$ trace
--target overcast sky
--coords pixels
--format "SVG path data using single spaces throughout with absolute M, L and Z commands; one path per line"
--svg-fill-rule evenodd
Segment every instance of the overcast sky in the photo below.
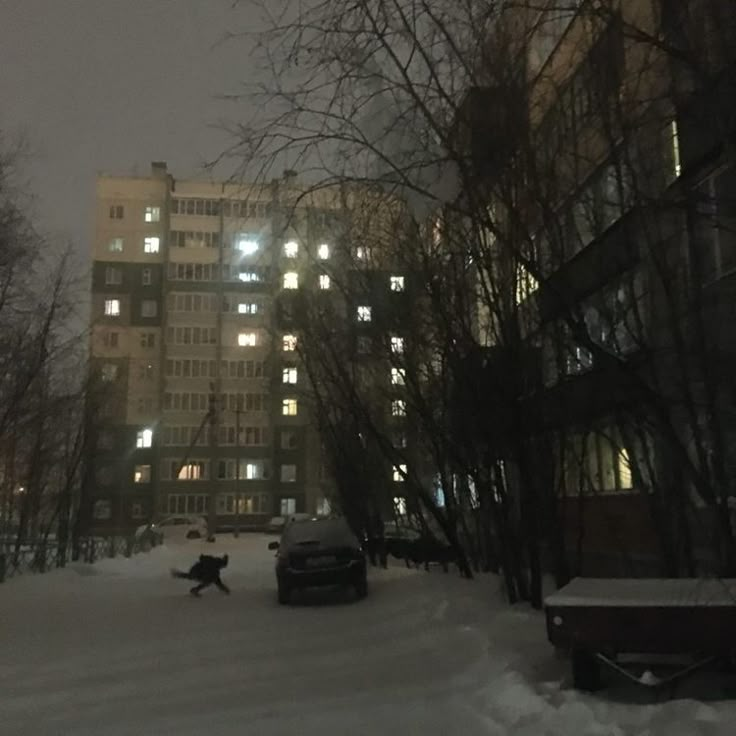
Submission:
M 234 92 L 254 74 L 245 43 L 222 42 L 226 31 L 256 29 L 257 17 L 247 1 L 233 9 L 232 0 L 0 0 L 0 129 L 5 135 L 23 133 L 33 153 L 25 172 L 38 199 L 36 209 L 45 230 L 52 232 L 59 240 L 71 239 L 86 260 L 93 226 L 92 213 L 95 173 L 146 173 L 151 160 L 167 160 L 174 175 L 183 178 L 196 174 L 203 161 L 217 154 L 226 144 L 225 134 L 213 128 L 223 117 L 234 119 L 239 109 L 215 98 L 218 94 Z

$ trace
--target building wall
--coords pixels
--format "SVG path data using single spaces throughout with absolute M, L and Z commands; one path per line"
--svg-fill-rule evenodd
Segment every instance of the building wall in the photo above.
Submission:
M 308 266 L 313 260 L 308 211 L 334 208 L 335 202 L 326 196 L 294 210 L 295 199 L 304 192 L 287 181 L 263 187 L 192 181 L 175 181 L 163 164 L 153 164 L 150 177 L 99 177 L 93 250 L 91 360 L 110 396 L 103 410 L 108 424 L 98 457 L 96 525 L 109 529 L 128 529 L 157 514 L 188 512 L 206 515 L 219 528 L 235 524 L 235 495 L 240 494 L 240 524 L 262 527 L 271 516 L 287 510 L 313 513 L 322 507 L 328 481 L 321 476 L 320 443 L 309 415 L 297 353 L 283 351 L 283 336 L 291 327 L 276 321 L 276 304 L 283 289 L 285 272 L 298 273 L 298 292 L 313 283 Z M 297 368 L 297 384 L 284 383 L 283 367 Z M 313 227 L 319 242 L 330 237 L 328 228 Z M 297 400 L 297 415 L 286 414 L 293 408 L 283 401 Z M 260 478 L 247 477 L 260 462 Z
M 734 15 L 726 22 L 722 3 L 697 0 L 678 3 L 625 1 L 598 4 L 598 11 L 586 16 L 585 5 L 562 12 L 558 3 L 518 20 L 529 41 L 526 85 L 530 174 L 521 187 L 528 201 L 544 204 L 529 209 L 522 248 L 532 242 L 538 283 L 517 301 L 535 315 L 524 335 L 529 343 L 542 347 L 544 386 L 534 399 L 539 417 L 571 445 L 592 438 L 590 452 L 581 452 L 580 462 L 589 469 L 584 514 L 585 537 L 578 540 L 575 501 L 580 491 L 576 474 L 566 473 L 564 453 L 555 458 L 565 509 L 564 519 L 569 543 L 590 551 L 584 571 L 590 574 L 590 556 L 623 550 L 652 558 L 656 549 L 652 513 L 652 477 L 621 469 L 624 459 L 635 465 L 642 448 L 618 429 L 632 423 L 643 428 L 653 394 L 658 394 L 684 452 L 691 452 L 692 417 L 685 417 L 686 401 L 694 401 L 696 414 L 705 406 L 703 385 L 715 377 L 717 404 L 727 425 L 732 398 L 728 380 L 713 364 L 733 366 L 733 340 L 718 328 L 727 309 L 723 300 L 736 263 L 730 221 L 736 175 L 724 141 L 733 136 L 733 56 Z M 691 479 L 671 479 L 673 445 L 661 439 L 650 442 L 648 460 L 669 498 L 678 498 L 672 483 L 681 483 L 691 493 Z M 571 335 L 565 319 L 573 312 L 586 318 L 584 330 L 627 366 L 621 373 L 589 355 Z M 612 330 L 596 332 L 595 315 L 606 307 L 637 316 L 636 340 L 610 340 Z M 599 222 L 586 233 L 585 209 L 594 210 Z M 719 222 L 718 235 L 702 232 L 703 219 Z M 666 50 L 689 48 L 689 64 Z M 489 171 L 490 184 L 514 173 Z M 707 264 L 708 280 L 697 273 L 700 258 Z M 602 434 L 614 439 L 613 451 L 601 441 Z M 712 14 L 710 23 L 699 23 L 702 12 Z M 707 355 L 710 373 L 706 379 L 702 362 Z M 716 181 L 706 194 L 702 182 Z M 649 381 L 652 395 L 640 389 Z

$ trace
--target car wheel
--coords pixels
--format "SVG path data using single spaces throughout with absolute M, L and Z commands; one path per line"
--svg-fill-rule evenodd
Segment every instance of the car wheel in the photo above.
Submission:
M 356 594 L 359 599 L 364 599 L 367 595 L 368 589 L 367 582 L 367 578 L 368 577 L 364 576 L 356 582 L 355 587 Z
M 278 603 L 282 605 L 286 605 L 289 603 L 291 595 L 291 590 L 287 583 L 283 582 L 280 579 L 278 582 Z
M 190 530 L 186 535 L 187 540 L 188 539 L 197 539 L 201 538 L 201 535 L 199 531 L 195 530 Z

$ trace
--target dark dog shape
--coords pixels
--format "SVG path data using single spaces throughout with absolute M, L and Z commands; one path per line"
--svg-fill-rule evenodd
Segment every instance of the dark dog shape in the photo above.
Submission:
M 451 547 L 429 536 L 423 536 L 416 539 L 394 539 L 385 541 L 388 554 L 398 559 L 403 559 L 409 568 L 412 564 L 417 567 L 422 566 L 428 571 L 430 563 L 438 563 L 446 573 L 450 563 L 456 562 L 455 555 Z
M 220 575 L 220 571 L 227 566 L 229 559 L 227 554 L 222 557 L 218 557 L 207 555 L 200 555 L 199 560 L 192 566 L 188 572 L 185 572 L 174 569 L 171 570 L 172 577 L 198 581 L 200 584 L 194 587 L 190 591 L 192 595 L 199 596 L 201 590 L 213 584 L 217 586 L 222 592 L 230 594 L 230 590 L 222 581 Z
M 408 554 L 405 559 L 410 560 L 418 567 L 423 564 L 426 571 L 431 563 L 437 563 L 442 566 L 443 570 L 447 572 L 450 563 L 456 562 L 456 557 L 451 547 L 431 537 L 423 537 L 409 542 Z

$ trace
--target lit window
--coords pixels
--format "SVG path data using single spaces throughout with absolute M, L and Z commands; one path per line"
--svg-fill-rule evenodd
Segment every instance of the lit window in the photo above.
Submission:
M 258 313 L 258 303 L 238 303 L 238 314 L 248 314 L 252 315 Z
M 568 352 L 565 357 L 565 370 L 568 375 L 573 375 L 585 372 L 593 367 L 593 356 L 590 350 L 582 346 L 576 345 L 568 346 Z
M 287 464 L 281 465 L 280 472 L 280 478 L 281 482 L 295 482 L 297 478 L 297 466 L 294 464 Z
M 144 252 L 149 254 L 158 253 L 160 245 L 160 238 L 157 236 L 144 237 Z
M 356 249 L 356 256 L 358 260 L 365 261 L 369 260 L 371 257 L 371 251 L 370 247 L 364 246 L 358 246 Z
M 677 120 L 673 119 L 670 124 L 670 129 L 672 149 L 672 170 L 675 178 L 680 177 L 682 168 L 681 163 L 679 131 Z
M 329 245 L 325 244 L 319 244 L 317 253 L 319 259 L 323 260 L 327 260 L 330 256 L 330 250 Z
M 250 283 L 253 282 L 260 282 L 260 274 L 257 272 L 251 271 L 239 272 L 238 278 L 242 282 Z
M 152 445 L 153 430 L 146 428 L 148 429 L 139 430 L 137 433 L 136 447 L 141 448 L 150 448 Z
M 322 273 L 319 277 L 319 288 L 323 290 L 330 289 L 330 276 Z
M 619 486 L 622 489 L 631 489 L 633 485 L 631 466 L 628 453 L 625 448 L 621 448 L 618 454 L 618 464 Z
M 115 380 L 117 376 L 117 366 L 114 364 L 103 364 L 101 371 L 101 377 L 104 382 L 111 382 Z
M 282 383 L 287 384 L 297 384 L 297 367 L 288 367 L 283 369 L 282 376 Z
M 252 239 L 248 238 L 241 238 L 237 240 L 236 248 L 245 255 L 251 255 L 255 254 L 258 250 L 258 242 Z
M 479 508 L 480 502 L 478 491 L 474 480 L 471 476 L 467 476 L 467 481 L 469 494 L 469 498 L 471 506 L 475 509 Z
M 357 317 L 358 321 L 363 322 L 367 322 L 371 321 L 372 311 L 371 306 L 357 306 Z
M 145 208 L 145 212 L 144 216 L 145 222 L 150 223 L 155 222 L 159 222 L 160 218 L 160 207 L 149 206 Z
M 265 467 L 263 462 L 256 462 L 254 463 L 247 463 L 245 467 L 245 476 L 247 480 L 259 480 L 265 478 Z
M 325 498 L 319 498 L 316 504 L 316 515 L 321 516 L 326 516 L 330 515 L 331 511 L 331 505 L 329 499 Z
M 406 401 L 398 399 L 391 402 L 391 410 L 392 416 L 406 416 Z
M 295 241 L 289 241 L 284 244 L 284 255 L 289 258 L 295 258 L 298 253 L 298 243 Z
M 251 332 L 247 333 L 238 333 L 238 345 L 242 347 L 254 347 L 256 344 L 256 337 L 257 337 L 255 332 Z
M 178 473 L 177 480 L 201 480 L 204 476 L 204 462 L 191 462 L 182 466 Z
M 405 385 L 405 369 L 401 368 L 395 368 L 395 367 L 391 369 L 391 383 L 395 385 Z
M 287 416 L 296 416 L 298 412 L 298 407 L 296 399 L 282 399 L 282 415 Z
M 134 483 L 149 483 L 151 479 L 151 465 L 136 465 L 134 469 Z
M 108 243 L 108 252 L 123 252 L 123 238 L 116 237 L 111 239 Z
M 284 335 L 282 344 L 284 351 L 295 351 L 297 346 L 297 336 L 293 335 Z
M 402 497 L 394 497 L 393 500 L 394 511 L 397 516 L 406 516 L 407 512 L 407 508 L 406 499 Z
M 104 306 L 104 314 L 107 316 L 120 316 L 120 299 L 106 299 Z
M 404 291 L 404 276 L 390 276 L 390 287 L 391 291 L 398 292 Z
M 391 353 L 401 354 L 404 350 L 404 337 L 392 336 L 390 341 L 391 349 Z
M 141 304 L 141 316 L 151 318 L 156 317 L 157 313 L 157 302 L 154 300 L 143 300 Z
M 298 289 L 298 274 L 295 272 L 286 272 L 283 276 L 283 289 Z
M 404 482 L 407 471 L 407 464 L 400 464 L 393 467 L 393 481 L 398 482 Z
M 521 264 L 517 264 L 516 294 L 516 304 L 520 305 L 534 293 L 538 289 L 539 285 L 537 279 Z

